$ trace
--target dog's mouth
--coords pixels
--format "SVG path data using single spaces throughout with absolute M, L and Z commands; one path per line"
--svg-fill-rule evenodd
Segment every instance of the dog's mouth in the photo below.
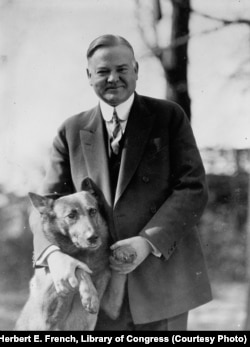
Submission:
M 95 250 L 99 248 L 101 244 L 100 241 L 99 243 L 93 244 L 88 244 L 88 249 L 93 250 Z
M 79 242 L 79 240 L 75 241 L 74 244 L 76 248 L 80 249 L 84 249 L 88 250 L 86 249 L 93 251 L 98 249 L 101 245 L 102 244 L 101 239 L 97 239 L 94 241 L 89 241 Z
M 87 245 L 90 250 L 94 250 L 98 249 L 101 245 L 102 243 L 101 238 L 96 238 L 95 240 L 87 241 Z

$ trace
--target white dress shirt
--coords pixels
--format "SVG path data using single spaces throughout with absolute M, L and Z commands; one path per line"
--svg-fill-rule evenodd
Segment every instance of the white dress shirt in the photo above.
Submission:
M 123 135 L 124 133 L 126 128 L 127 122 L 129 115 L 134 99 L 134 92 L 126 101 L 119 105 L 115 107 L 109 105 L 102 100 L 100 100 L 100 107 L 103 119 L 104 119 L 109 136 L 111 136 L 111 131 L 110 127 L 113 115 L 114 109 L 115 108 L 116 110 L 117 115 L 120 121 L 120 123 L 122 130 Z

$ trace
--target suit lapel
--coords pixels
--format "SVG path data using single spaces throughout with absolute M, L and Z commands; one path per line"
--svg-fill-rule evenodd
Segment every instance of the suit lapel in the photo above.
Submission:
M 80 134 L 83 153 L 86 164 L 89 177 L 93 180 L 96 185 L 100 188 L 105 198 L 108 205 L 111 206 L 112 202 L 110 183 L 109 173 L 107 152 L 106 148 L 105 139 L 104 126 L 101 113 L 99 106 L 92 111 L 89 123 L 83 130 L 80 130 Z
M 135 172 L 139 164 L 144 151 L 145 146 L 152 128 L 154 117 L 140 101 L 140 97 L 136 93 L 134 103 L 131 110 L 126 129 L 125 138 L 122 154 L 121 163 L 117 186 L 114 205 L 115 205 L 123 193 Z

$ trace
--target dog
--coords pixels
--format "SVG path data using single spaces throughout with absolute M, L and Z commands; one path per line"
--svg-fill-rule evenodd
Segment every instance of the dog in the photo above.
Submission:
M 56 291 L 48 267 L 35 269 L 34 275 L 30 282 L 30 292 L 29 297 L 15 325 L 15 330 L 45 330 L 49 331 L 58 330 L 94 330 L 100 307 L 113 319 L 118 317 L 122 303 L 125 289 L 126 276 L 110 270 L 109 261 L 110 256 L 119 262 L 133 262 L 136 257 L 135 250 L 123 247 L 119 248 L 111 254 L 109 249 L 110 243 L 107 223 L 104 215 L 102 206 L 95 192 L 83 191 L 69 195 L 63 196 L 56 199 L 32 193 L 28 193 L 34 209 L 39 213 L 44 234 L 51 243 L 57 245 L 61 251 L 85 263 L 92 271 L 91 275 L 79 268 L 75 271 L 80 286 L 76 290 L 66 295 L 59 295 Z

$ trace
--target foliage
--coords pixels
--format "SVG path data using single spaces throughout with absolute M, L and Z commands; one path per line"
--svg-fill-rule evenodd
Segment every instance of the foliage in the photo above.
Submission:
M 28 286 L 27 284 L 33 272 L 32 265 L 32 235 L 28 223 L 29 203 L 26 197 L 17 196 L 13 193 L 5 193 L 2 187 L 0 187 L 0 223 L 1 227 L 0 238 L 0 277 L 1 289 L 21 289 Z
M 247 193 L 248 177 L 246 173 L 233 176 L 226 176 L 208 175 L 208 182 L 210 194 L 208 206 L 201 220 L 199 227 L 201 234 L 201 238 L 204 246 L 204 250 L 207 260 L 210 277 L 214 279 L 225 280 L 233 280 L 244 281 L 246 278 L 246 242 L 247 200 Z

